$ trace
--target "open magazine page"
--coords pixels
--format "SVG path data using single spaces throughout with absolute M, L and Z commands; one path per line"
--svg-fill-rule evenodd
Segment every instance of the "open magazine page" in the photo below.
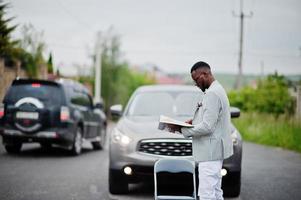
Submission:
M 177 120 L 163 115 L 160 115 L 159 124 L 158 129 L 168 131 L 170 132 L 170 129 L 168 128 L 168 124 L 171 124 L 176 125 L 182 127 L 193 127 L 193 125 L 186 123 L 182 121 Z

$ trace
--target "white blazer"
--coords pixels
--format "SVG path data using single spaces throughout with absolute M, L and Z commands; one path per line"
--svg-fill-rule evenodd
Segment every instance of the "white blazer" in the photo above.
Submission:
M 215 80 L 205 92 L 203 98 L 199 103 L 194 116 L 192 123 L 195 126 L 192 128 L 182 128 L 181 131 L 186 138 L 192 137 L 192 141 L 193 155 L 195 161 L 199 162 L 204 161 L 221 160 L 225 159 L 229 157 L 233 154 L 233 145 L 231 137 L 230 120 L 231 120 L 230 111 L 230 107 L 228 98 L 226 93 L 224 89 L 219 82 Z

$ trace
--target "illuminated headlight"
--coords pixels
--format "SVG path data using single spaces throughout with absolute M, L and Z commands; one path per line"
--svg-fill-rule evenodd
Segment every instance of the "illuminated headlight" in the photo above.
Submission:
M 127 175 L 132 175 L 132 171 L 131 167 L 128 167 L 128 166 L 124 168 L 124 173 Z
M 236 129 L 234 129 L 231 134 L 232 141 L 234 145 L 238 143 L 238 134 Z
M 222 176 L 226 176 L 227 174 L 227 170 L 223 168 L 221 170 L 221 174 Z
M 122 145 L 127 145 L 131 142 L 131 138 L 127 136 L 122 133 L 117 129 L 115 129 L 113 135 L 113 141 L 117 143 L 120 143 Z

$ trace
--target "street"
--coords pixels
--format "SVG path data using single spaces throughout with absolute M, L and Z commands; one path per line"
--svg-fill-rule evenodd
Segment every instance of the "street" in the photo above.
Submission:
M 0 200 L 58 200 L 62 199 L 67 200 L 103 200 L 110 199 L 114 200 L 147 199 L 153 199 L 153 192 L 151 187 L 142 184 L 131 186 L 131 190 L 130 194 L 124 195 L 111 195 L 108 191 L 108 148 L 101 151 L 93 151 L 91 145 L 87 143 L 84 144 L 85 148 L 81 156 L 75 157 L 70 156 L 67 151 L 55 148 L 48 150 L 43 149 L 37 144 L 30 144 L 24 145 L 20 154 L 16 155 L 10 155 L 6 153 L 1 142 L 0 149 Z M 276 148 L 268 147 L 245 142 L 243 152 L 242 188 L 240 197 L 235 199 L 248 199 L 252 200 L 271 199 L 276 200 L 280 199 L 287 200 L 301 199 L 301 155 L 297 153 Z

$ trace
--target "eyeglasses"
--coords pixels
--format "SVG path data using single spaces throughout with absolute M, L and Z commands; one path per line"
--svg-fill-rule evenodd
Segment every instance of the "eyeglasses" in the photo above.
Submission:
M 195 83 L 196 85 L 199 78 L 200 79 L 202 77 L 207 77 L 209 73 L 207 72 L 202 72 L 198 74 L 195 79 L 193 77 L 193 79 Z

